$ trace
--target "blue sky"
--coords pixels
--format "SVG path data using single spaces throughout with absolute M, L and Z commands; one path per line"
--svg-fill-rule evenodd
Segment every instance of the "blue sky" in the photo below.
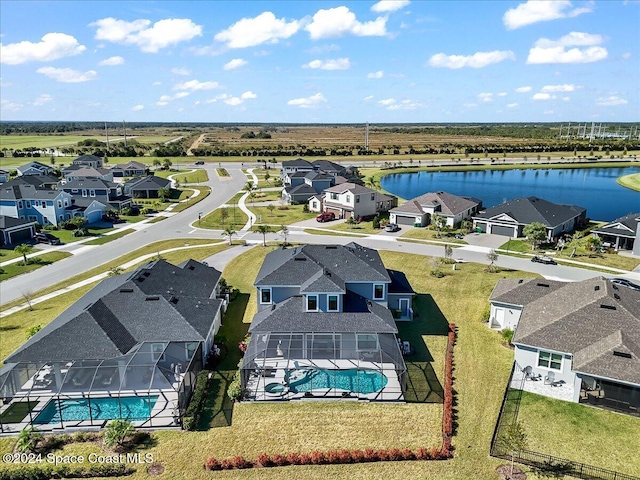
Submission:
M 317 122 L 322 123 L 487 122 L 638 121 L 640 117 L 640 3 L 636 0 L 577 1 L 415 1 L 404 0 L 317 2 L 313 1 L 257 2 L 229 1 L 28 1 L 2 0 L 0 7 L 0 95 L 2 120 L 172 121 L 183 122 Z

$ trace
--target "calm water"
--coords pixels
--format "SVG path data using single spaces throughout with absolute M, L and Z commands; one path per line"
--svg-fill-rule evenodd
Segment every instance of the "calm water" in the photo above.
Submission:
M 619 176 L 640 172 L 638 167 L 620 168 L 509 170 L 494 170 L 459 172 L 423 172 L 404 174 L 394 174 L 383 177 L 380 183 L 384 189 L 405 199 L 410 199 L 428 192 L 443 191 L 458 195 L 475 197 L 482 200 L 484 207 L 491 207 L 519 197 L 536 196 L 556 203 L 577 205 L 586 208 L 588 217 L 595 220 L 609 221 L 627 214 L 640 211 L 640 193 L 617 185 L 616 180 Z

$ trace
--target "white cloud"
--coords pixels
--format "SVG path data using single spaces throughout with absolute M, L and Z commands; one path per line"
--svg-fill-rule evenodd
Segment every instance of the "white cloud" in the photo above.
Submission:
M 547 85 L 542 87 L 541 91 L 544 92 L 572 92 L 581 87 L 571 84 L 560 84 L 558 85 Z
M 621 57 L 626 60 L 632 58 L 632 53 L 630 52 L 626 52 L 622 54 Z
M 3 99 L 1 100 L 0 101 L 0 106 L 3 111 L 18 111 L 22 109 L 23 105 L 19 103 L 7 101 Z
M 80 83 L 93 80 L 97 78 L 97 72 L 92 70 L 82 72 L 68 68 L 41 67 L 35 71 L 57 81 L 64 83 Z
M 532 87 L 530 86 L 523 86 L 521 87 L 517 87 L 515 90 L 515 92 L 520 93 L 526 93 L 532 91 Z
M 474 103 L 467 103 L 463 104 L 463 106 L 469 108 L 473 108 L 478 107 L 478 104 Z
M 174 67 L 171 71 L 172 74 L 182 76 L 188 76 L 192 73 L 191 72 L 189 69 L 183 67 L 177 68 L 179 67 Z
M 0 44 L 0 63 L 11 65 L 17 65 L 33 61 L 48 62 L 65 57 L 74 56 L 80 54 L 86 50 L 85 45 L 80 45 L 74 37 L 63 33 L 48 33 L 42 37 L 40 42 L 36 43 L 25 41 L 6 45 Z
M 183 92 L 179 92 L 172 96 L 168 95 L 162 95 L 156 103 L 156 105 L 160 106 L 164 106 L 168 104 L 169 102 L 183 98 L 184 98 L 190 95 L 190 92 L 182 91 Z
M 502 97 L 509 95 L 506 93 L 508 92 L 499 92 L 497 95 L 497 96 Z
M 242 94 L 240 97 L 242 99 L 253 99 L 257 98 L 257 95 L 251 91 L 247 91 L 243 93 Z
M 156 86 L 158 86 L 162 84 L 160 81 L 156 81 L 151 85 Z
M 422 105 L 418 103 L 408 99 L 405 99 L 398 103 L 395 103 L 388 106 L 387 107 L 388 110 L 413 110 L 421 106 Z
M 615 95 L 605 97 L 601 97 L 596 99 L 596 105 L 601 106 L 616 106 L 628 104 L 628 100 L 622 98 Z
M 140 111 L 144 109 L 144 105 L 140 104 L 133 106 L 131 110 L 134 111 Z
M 509 103 L 508 105 L 507 103 L 507 108 L 515 108 L 519 106 L 519 104 L 517 103 Z
M 545 38 L 541 38 L 535 42 L 529 53 L 526 64 L 570 63 L 589 63 L 605 59 L 609 55 L 605 47 L 598 46 L 605 41 L 604 37 L 598 34 L 591 34 L 580 32 L 571 32 L 557 40 L 552 40 Z
M 210 90 L 220 88 L 219 83 L 214 81 L 201 82 L 196 79 L 174 85 L 173 90 L 182 90 L 197 91 Z
M 244 102 L 243 101 L 240 97 L 232 97 L 225 100 L 224 99 L 224 103 L 225 103 L 232 106 L 236 106 Z
M 101 66 L 115 66 L 124 64 L 124 58 L 120 56 L 113 56 L 99 62 L 98 65 Z
M 309 32 L 311 39 L 316 40 L 326 38 L 331 38 L 340 37 L 346 34 L 350 34 L 358 36 L 382 36 L 386 35 L 386 25 L 387 17 L 382 16 L 373 21 L 365 22 L 361 22 L 356 19 L 356 15 L 345 6 L 342 6 L 330 9 L 320 9 L 314 14 L 310 23 L 305 26 L 305 30 Z
M 36 106 L 41 106 L 52 101 L 53 101 L 53 97 L 51 95 L 47 94 L 42 94 L 34 100 L 33 105 Z
M 494 102 L 494 94 L 492 93 L 481 93 L 477 95 L 478 99 L 478 100 L 484 103 Z
M 478 52 L 468 56 L 458 55 L 447 55 L 443 53 L 439 53 L 432 56 L 427 63 L 434 67 L 444 67 L 452 69 L 457 69 L 465 67 L 478 68 L 486 67 L 488 65 L 501 62 L 505 60 L 515 60 L 515 54 L 511 51 L 496 51 L 487 52 Z
M 548 100 L 556 97 L 548 93 L 537 93 L 530 97 L 534 100 Z
M 373 95 L 369 95 L 369 96 L 363 98 L 363 101 L 367 102 L 373 99 L 374 97 Z
M 173 99 L 178 99 L 186 97 L 190 95 L 190 92 L 182 91 L 183 92 L 179 92 L 174 95 Z
M 226 43 L 229 48 L 243 48 L 255 46 L 265 43 L 278 43 L 279 40 L 288 38 L 295 34 L 302 26 L 302 22 L 295 20 L 288 22 L 285 18 L 277 19 L 272 12 L 266 11 L 254 18 L 243 18 L 226 29 L 216 34 L 214 38 L 218 41 Z
M 194 24 L 190 19 L 166 19 L 155 22 L 152 26 L 150 20 L 140 19 L 130 22 L 109 17 L 89 24 L 90 27 L 97 27 L 95 39 L 108 41 L 114 43 L 138 46 L 143 52 L 155 53 L 162 49 L 182 42 L 189 41 L 195 37 L 202 36 L 202 26 Z
M 410 0 L 381 0 L 374 4 L 371 8 L 371 10 L 378 13 L 383 12 L 389 12 L 398 10 L 403 8 L 411 3 Z
M 387 98 L 389 99 L 384 99 L 377 102 L 379 104 L 385 106 L 389 106 L 395 104 L 396 102 L 395 98 Z
M 307 64 L 303 65 L 302 68 L 306 68 L 326 70 L 345 70 L 350 68 L 351 64 L 348 58 L 336 58 L 338 59 L 321 60 L 317 59 L 312 61 Z
M 510 30 L 519 28 L 528 25 L 540 22 L 564 18 L 574 17 L 584 13 L 590 13 L 593 9 L 593 1 L 588 2 L 584 7 L 576 8 L 572 8 L 572 3 L 568 0 L 529 0 L 509 10 L 503 15 L 503 22 L 506 28 Z
M 239 68 L 248 64 L 249 63 L 245 60 L 240 58 L 235 58 L 237 59 L 233 59 L 226 63 L 223 67 L 224 70 L 233 70 Z
M 300 98 L 289 100 L 287 103 L 288 105 L 297 106 L 301 108 L 318 108 L 320 104 L 324 103 L 328 100 L 324 97 L 321 92 L 316 94 L 309 97 Z
M 367 78 L 372 79 L 379 79 L 383 77 L 384 73 L 382 70 L 375 72 L 371 72 L 367 74 Z

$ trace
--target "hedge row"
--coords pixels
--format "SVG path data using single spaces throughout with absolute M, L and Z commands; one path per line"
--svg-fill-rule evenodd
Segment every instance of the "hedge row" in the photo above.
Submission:
M 135 470 L 124 464 L 92 464 L 77 468 L 71 468 L 64 463 L 59 465 L 29 466 L 23 465 L 16 468 L 8 469 L 0 471 L 0 480 L 43 480 L 67 478 L 119 477 L 132 474 Z
M 196 386 L 191 400 L 182 420 L 183 428 L 186 430 L 194 430 L 197 426 L 207 394 L 209 385 L 209 371 L 203 369 L 198 375 L 196 381 Z
M 442 432 L 443 442 L 441 448 L 433 448 L 403 449 L 393 448 L 385 449 L 343 450 L 315 451 L 310 453 L 268 454 L 261 454 L 254 460 L 249 460 L 242 456 L 236 456 L 228 459 L 218 460 L 212 457 L 208 458 L 204 465 L 205 469 L 211 471 L 297 465 L 313 465 L 358 463 L 384 461 L 423 460 L 445 460 L 453 457 L 452 437 L 454 428 L 453 401 L 453 348 L 455 344 L 456 336 L 455 325 L 450 323 L 449 327 L 445 366 L 444 405 Z

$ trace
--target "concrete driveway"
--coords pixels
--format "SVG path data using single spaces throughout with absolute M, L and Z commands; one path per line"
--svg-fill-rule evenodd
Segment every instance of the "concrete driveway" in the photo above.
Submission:
M 491 249 L 497 249 L 508 241 L 509 237 L 494 234 L 480 233 L 471 233 L 466 235 L 465 235 L 464 239 L 469 245 L 485 247 Z

